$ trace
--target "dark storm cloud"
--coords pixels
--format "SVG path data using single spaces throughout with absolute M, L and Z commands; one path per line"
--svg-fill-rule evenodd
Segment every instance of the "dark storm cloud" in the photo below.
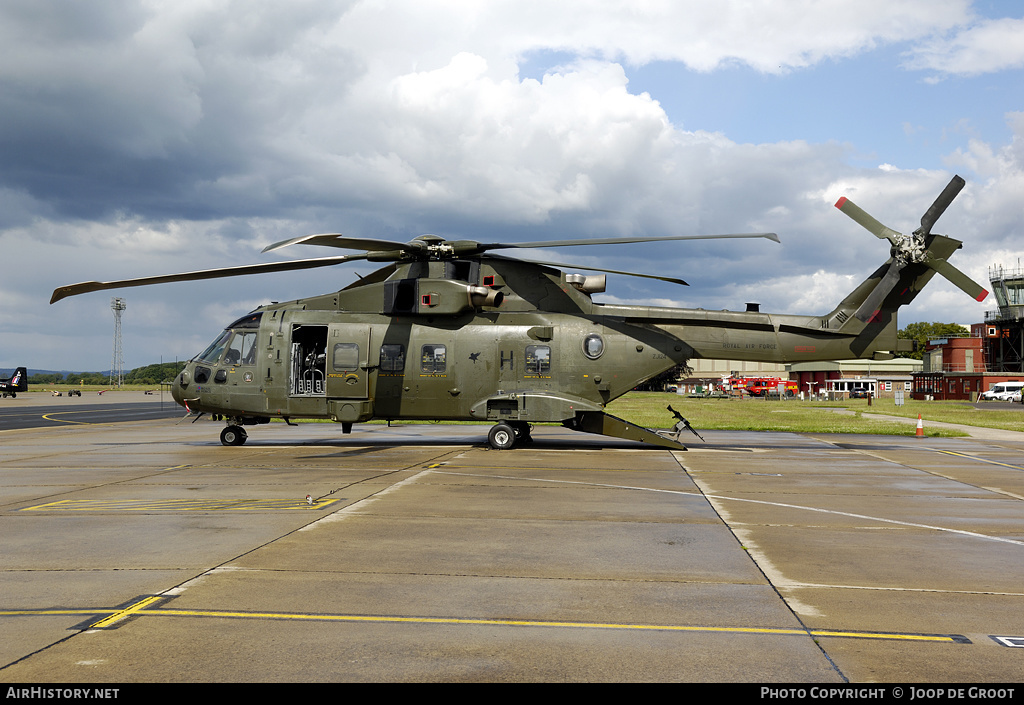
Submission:
M 47 203 L 57 217 L 99 219 L 123 210 L 152 217 L 214 218 L 226 215 L 261 215 L 287 207 L 278 188 L 303 167 L 289 151 L 286 137 L 300 117 L 329 90 L 340 96 L 359 68 L 343 48 L 315 61 L 302 55 L 305 37 L 338 20 L 339 6 L 310 3 L 235 3 L 196 10 L 186 2 L 179 12 L 147 12 L 142 4 L 100 3 L 15 2 L 0 7 L 3 66 L 0 70 L 0 149 L 4 155 L 0 186 Z

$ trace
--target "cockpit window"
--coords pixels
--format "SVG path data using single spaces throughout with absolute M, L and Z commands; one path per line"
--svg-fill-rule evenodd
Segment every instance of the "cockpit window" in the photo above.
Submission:
M 242 331 L 235 333 L 228 347 L 224 360 L 225 364 L 240 365 L 251 365 L 255 363 L 256 353 L 256 343 L 257 335 L 256 331 Z
M 255 364 L 257 331 L 263 311 L 249 314 L 235 321 L 224 330 L 218 337 L 197 359 L 204 362 L 215 364 L 219 361 L 227 347 L 228 352 L 224 359 L 225 364 Z
M 198 358 L 201 361 L 213 364 L 219 360 L 232 334 L 231 330 L 225 330 L 220 335 Z

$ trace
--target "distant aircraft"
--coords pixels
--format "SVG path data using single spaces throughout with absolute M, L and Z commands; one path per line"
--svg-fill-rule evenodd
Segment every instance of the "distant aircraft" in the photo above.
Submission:
M 0 379 L 0 392 L 2 392 L 2 397 L 6 398 L 8 395 L 15 399 L 17 392 L 24 392 L 28 390 L 27 376 L 28 377 L 26 368 L 18 367 L 12 377 L 5 379 Z

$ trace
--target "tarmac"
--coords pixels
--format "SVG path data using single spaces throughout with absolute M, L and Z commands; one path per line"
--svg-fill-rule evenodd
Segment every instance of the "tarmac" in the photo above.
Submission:
M 544 426 L 534 429 L 535 442 L 507 452 L 488 449 L 485 425 L 362 425 L 346 436 L 336 424 L 254 426 L 244 447 L 222 447 L 218 423 L 170 418 L 114 422 L 59 412 L 97 399 L 21 399 L 0 408 L 62 420 L 58 426 L 0 430 L 0 683 L 490 682 L 1013 683 L 1024 677 L 1024 433 L 1007 432 L 956 438 L 814 434 L 709 431 L 682 453 Z

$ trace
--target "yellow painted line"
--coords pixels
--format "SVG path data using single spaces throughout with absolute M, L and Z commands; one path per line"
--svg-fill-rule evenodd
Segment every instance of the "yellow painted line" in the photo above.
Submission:
M 89 626 L 92 629 L 106 628 L 132 615 L 140 612 L 146 607 L 164 598 L 160 596 L 150 596 L 131 605 L 127 608 L 118 611 Z
M 915 634 L 881 633 L 850 632 L 826 630 L 810 630 L 810 635 L 817 637 L 832 637 L 895 640 L 919 641 L 949 643 L 968 643 L 962 637 L 958 638 L 950 635 L 927 635 Z
M 50 412 L 52 413 L 42 415 L 42 418 L 53 422 L 82 425 L 111 425 L 106 423 L 102 423 L 82 422 L 70 420 L 66 420 L 52 417 L 58 415 L 62 415 L 80 413 L 91 413 L 84 411 L 65 411 L 63 412 Z
M 550 627 L 618 630 L 720 633 L 811 636 L 816 637 L 839 637 L 869 639 L 918 641 L 952 643 L 961 643 L 961 639 L 946 635 L 924 635 L 889 633 L 876 633 L 823 630 L 696 626 L 628 624 L 519 620 L 447 618 L 437 617 L 410 617 L 355 615 L 327 615 L 284 613 L 158 609 L 147 612 L 147 616 L 164 616 L 271 619 L 310 621 L 460 625 Z
M 470 619 L 462 618 L 368 615 L 315 614 L 205 610 L 146 609 L 165 597 L 151 596 L 120 610 L 87 609 L 15 610 L 1 610 L 0 616 L 92 615 L 111 611 L 108 616 L 90 625 L 89 628 L 107 628 L 131 616 L 141 616 L 258 619 L 354 623 L 449 625 L 516 627 L 551 627 L 558 628 L 709 633 L 827 637 L 879 640 L 896 640 L 939 643 L 971 643 L 965 637 L 950 635 L 937 635 L 772 628 L 666 625 L 496 619 Z
M 313 509 L 323 509 L 341 500 L 337 499 L 316 500 L 313 504 L 308 504 L 305 499 L 287 499 L 269 500 L 247 499 L 200 500 L 184 499 L 155 500 L 63 500 L 24 508 L 19 511 L 76 511 L 80 512 L 101 511 L 113 512 L 122 511 L 247 511 Z
M 1000 462 L 966 454 L 947 450 L 939 450 L 937 452 L 969 459 L 984 463 L 996 465 L 1018 470 L 1024 470 L 1024 467 Z

